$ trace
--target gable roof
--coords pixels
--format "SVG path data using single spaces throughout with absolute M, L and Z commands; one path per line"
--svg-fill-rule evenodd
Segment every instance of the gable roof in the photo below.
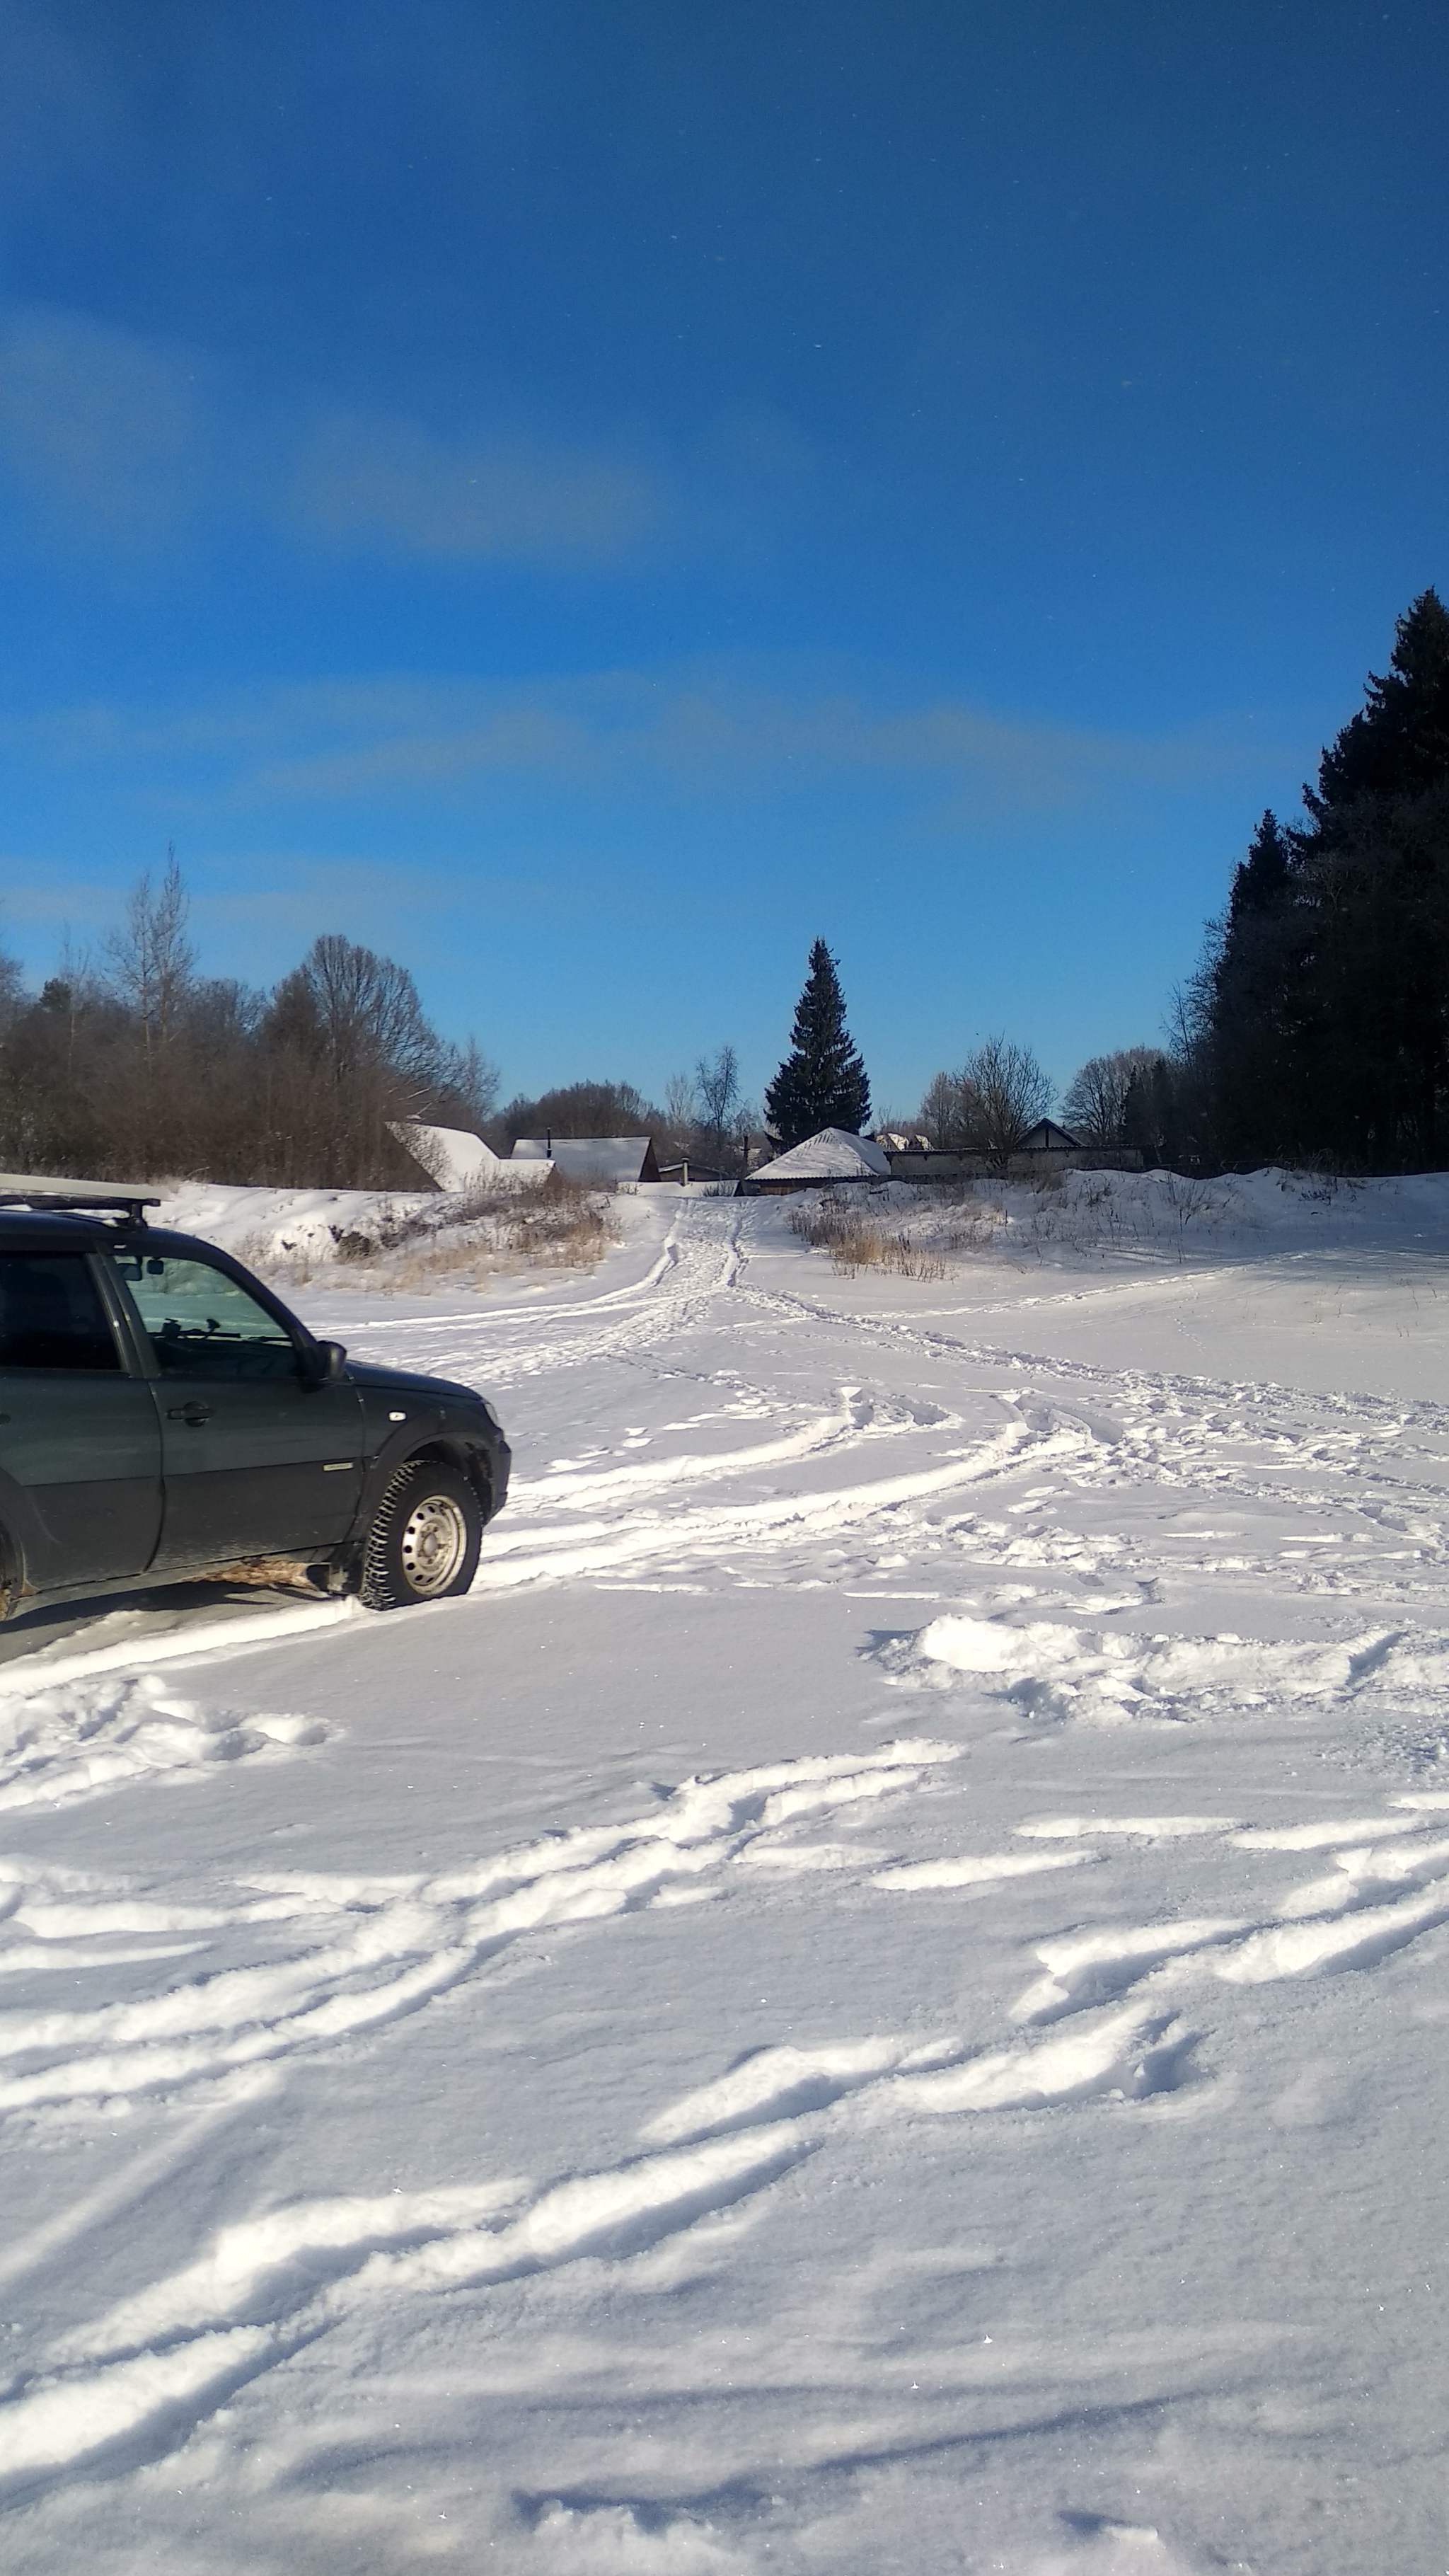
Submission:
M 751 1181 L 870 1180 L 892 1177 L 888 1156 L 873 1139 L 829 1127 L 760 1166 L 750 1174 Z
M 442 1191 L 454 1193 L 495 1177 L 503 1168 L 501 1160 L 476 1133 L 411 1120 L 390 1123 L 392 1133 Z
M 652 1138 L 648 1137 L 520 1138 L 514 1141 L 511 1159 L 517 1163 L 538 1163 L 551 1159 L 556 1168 L 569 1179 L 591 1186 L 659 1179 Z
M 1042 1118 L 1021 1140 L 1019 1150 L 1080 1150 L 1080 1141 L 1068 1131 L 1050 1118 Z

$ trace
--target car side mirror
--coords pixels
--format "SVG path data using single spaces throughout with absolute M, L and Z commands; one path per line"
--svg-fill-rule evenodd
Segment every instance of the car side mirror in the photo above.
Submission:
M 323 1340 L 312 1345 L 307 1357 L 305 1374 L 309 1384 L 320 1385 L 340 1382 L 345 1375 L 346 1351 L 343 1345 L 335 1341 Z

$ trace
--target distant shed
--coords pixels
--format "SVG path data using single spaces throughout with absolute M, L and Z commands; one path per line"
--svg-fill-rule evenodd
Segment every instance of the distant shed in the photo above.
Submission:
M 593 1188 L 659 1181 L 660 1173 L 651 1136 L 563 1138 L 551 1136 L 544 1138 L 519 1138 L 514 1142 L 511 1159 L 514 1163 L 535 1164 L 551 1160 L 555 1168 L 566 1178 Z

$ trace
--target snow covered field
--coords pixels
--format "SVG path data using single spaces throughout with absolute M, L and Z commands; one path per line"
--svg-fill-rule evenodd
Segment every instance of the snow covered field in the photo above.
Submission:
M 1141 1223 L 998 1229 L 944 1280 L 838 1273 L 788 1231 L 788 1205 L 647 1194 L 617 1203 L 624 1239 L 593 1273 L 497 1281 L 487 1296 L 363 1297 L 319 1274 L 296 1302 L 357 1352 L 477 1380 L 515 1439 L 517 1481 L 468 1601 L 377 1619 L 345 1605 L 179 1593 L 6 1631 L 0 1653 L 0 2338 L 4 2565 L 22 2575 L 495 2568 L 540 2576 L 876 2576 L 880 2570 L 1441 2576 L 1446 2556 L 1444 2251 L 1449 1929 L 1449 1184 L 1434 1179 L 1314 1196 L 1260 1178 L 1183 1223 L 1158 1182 L 1130 1182 Z

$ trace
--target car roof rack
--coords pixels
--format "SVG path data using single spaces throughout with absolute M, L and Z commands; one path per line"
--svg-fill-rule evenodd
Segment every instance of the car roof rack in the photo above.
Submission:
M 33 1191 L 0 1191 L 0 1207 L 26 1207 L 42 1212 L 91 1212 L 112 1215 L 135 1227 L 145 1227 L 148 1222 L 145 1211 L 162 1203 L 160 1197 L 126 1192 L 105 1193 L 69 1192 L 40 1188 Z

